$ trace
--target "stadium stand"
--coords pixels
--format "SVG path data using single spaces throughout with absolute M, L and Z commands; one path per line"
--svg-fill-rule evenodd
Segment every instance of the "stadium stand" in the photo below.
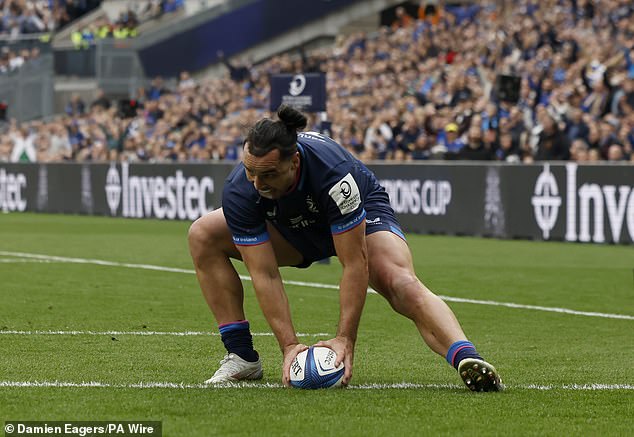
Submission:
M 99 6 L 102 0 L 0 0 L 0 34 L 13 36 L 51 32 L 59 29 Z
M 32 59 L 39 59 L 42 43 L 49 43 L 51 34 L 100 5 L 101 0 L 85 0 L 77 1 L 55 0 L 0 0 L 0 44 L 1 48 L 0 67 L 0 75 L 16 71 Z
M 550 0 L 538 2 L 524 0 L 501 7 L 495 3 L 475 2 L 459 6 L 439 6 L 432 8 L 422 1 L 416 19 L 409 17 L 370 33 L 360 32 L 338 36 L 333 47 L 280 54 L 258 64 L 221 58 L 228 68 L 224 77 L 196 79 L 183 71 L 176 85 L 166 88 L 158 77 L 152 86 L 139 89 L 134 97 L 110 106 L 94 105 L 47 122 L 10 123 L 1 143 L 0 159 L 8 161 L 6 141 L 25 129 L 33 135 L 37 161 L 68 159 L 78 160 L 177 161 L 235 160 L 240 157 L 243 129 L 268 111 L 270 74 L 321 71 L 327 72 L 328 112 L 334 138 L 364 160 L 472 159 L 530 163 L 536 160 L 615 161 L 634 161 L 634 6 L 628 0 L 606 0 L 599 9 L 590 1 Z M 58 145 L 51 154 L 53 136 L 67 138 L 72 150 L 60 154 Z M 310 128 L 318 129 L 319 119 L 314 115 Z
M 106 13 L 100 14 L 73 30 L 70 34 L 70 40 L 75 48 L 87 48 L 95 44 L 96 40 L 111 38 L 118 40 L 137 37 L 139 33 L 139 27 L 144 23 L 161 18 L 166 14 L 174 13 L 184 8 L 184 0 L 167 0 L 163 1 L 147 0 L 143 2 L 125 2 L 120 4 L 118 8 L 110 9 L 111 14 L 117 14 L 117 18 L 112 18 Z

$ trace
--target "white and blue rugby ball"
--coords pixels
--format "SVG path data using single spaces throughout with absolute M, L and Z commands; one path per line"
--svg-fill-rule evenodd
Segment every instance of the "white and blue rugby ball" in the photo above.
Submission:
M 290 382 L 292 387 L 306 389 L 315 389 L 337 387 L 341 386 L 344 373 L 344 366 L 343 362 L 335 368 L 336 354 L 332 349 L 325 347 L 312 346 L 308 349 L 298 354 L 294 361 L 292 362 L 290 372 Z

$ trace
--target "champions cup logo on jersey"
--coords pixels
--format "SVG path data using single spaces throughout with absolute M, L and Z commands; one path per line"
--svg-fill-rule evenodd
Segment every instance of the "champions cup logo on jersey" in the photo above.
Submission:
M 596 183 L 585 183 L 577 188 L 577 175 L 578 165 L 574 163 L 568 163 L 565 167 L 566 172 L 565 233 L 565 241 L 573 241 L 603 243 L 609 241 L 616 243 L 621 242 L 621 233 L 629 234 L 629 240 L 634 242 L 634 187 L 625 185 L 618 186 L 612 185 L 600 185 Z M 536 181 L 532 202 L 534 210 L 535 219 L 543 234 L 544 239 L 549 239 L 552 231 L 556 225 L 559 217 L 559 208 L 563 203 L 557 180 L 547 163 Z M 612 239 L 606 239 L 606 220 Z
M 182 170 L 176 170 L 174 176 L 143 176 L 129 175 L 130 169 L 128 163 L 121 163 L 121 175 L 115 164 L 111 165 L 107 173 L 105 186 L 106 198 L 110 211 L 113 216 L 117 215 L 121 206 L 121 216 L 137 218 L 152 217 L 163 219 L 184 219 L 193 220 L 210 211 L 213 207 L 207 205 L 207 196 L 214 193 L 214 181 L 208 177 L 197 178 L 184 176 Z
M 343 181 L 342 183 L 341 181 L 340 187 L 341 193 L 346 199 L 350 197 L 352 191 L 350 185 L 347 181 Z
M 338 207 L 342 215 L 355 211 L 361 205 L 361 198 L 359 189 L 352 175 L 348 173 L 329 190 L 329 194 Z
M 17 211 L 22 212 L 26 210 L 27 206 L 27 201 L 23 197 L 23 192 L 27 187 L 27 179 L 25 175 L 21 173 L 7 173 L 4 168 L 0 168 L 0 211 L 7 212 Z

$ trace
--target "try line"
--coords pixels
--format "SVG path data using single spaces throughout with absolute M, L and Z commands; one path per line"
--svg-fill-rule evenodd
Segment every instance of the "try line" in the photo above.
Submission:
M 54 262 L 108 266 L 158 271 L 176 273 L 195 274 L 194 269 L 186 269 L 160 266 L 145 264 L 125 263 L 94 259 L 64 257 L 20 252 L 0 251 L 0 256 L 6 256 L 48 262 Z M 581 316 L 613 319 L 634 320 L 634 316 L 630 315 L 580 311 L 567 308 L 552 307 L 518 304 L 510 302 L 501 302 L 489 300 L 480 300 L 439 295 L 440 298 L 448 302 L 466 303 L 479 305 L 498 306 L 510 308 L 532 310 L 567 314 Z M 306 287 L 339 290 L 337 285 L 290 280 L 283 280 L 284 284 L 289 285 Z M 251 281 L 250 277 L 244 275 L 240 275 L 240 279 L 244 281 Z M 377 293 L 373 289 L 368 289 L 368 293 Z
M 203 384 L 195 384 L 168 382 L 111 383 L 93 381 L 83 382 L 69 382 L 57 381 L 0 381 L 0 388 L 109 388 L 132 389 L 163 389 L 192 390 L 203 389 L 207 390 L 230 389 L 283 389 L 284 385 L 277 383 L 262 383 L 244 382 L 215 386 Z M 628 384 L 577 384 L 543 385 L 534 384 L 505 386 L 509 390 L 555 391 L 559 390 L 568 391 L 603 391 L 634 390 L 634 385 Z M 422 384 L 402 382 L 389 384 L 367 384 L 351 385 L 345 390 L 386 390 L 443 389 L 449 390 L 464 389 L 464 385 L 450 384 Z

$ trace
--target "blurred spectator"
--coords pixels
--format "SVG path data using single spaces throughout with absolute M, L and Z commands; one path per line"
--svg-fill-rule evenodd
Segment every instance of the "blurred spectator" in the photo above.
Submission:
M 11 153 L 10 162 L 37 162 L 36 152 L 37 153 L 35 145 L 36 135 L 30 132 L 26 125 L 16 131 L 10 134 L 11 139 L 13 143 L 13 147 Z
M 585 162 L 589 160 L 588 153 L 589 155 L 589 148 L 587 144 L 583 139 L 579 138 L 580 139 L 575 139 L 572 143 L 570 150 L 570 160 L 577 162 Z
M 422 134 L 418 136 L 414 145 L 414 149 L 412 150 L 411 157 L 414 160 L 425 160 L 430 159 L 430 149 L 429 145 L 428 138 L 424 133 L 420 133 Z
M 163 80 L 161 77 L 155 77 L 151 82 L 150 86 L 147 90 L 145 94 L 149 100 L 158 100 L 162 96 L 169 93 L 168 89 L 164 87 Z
M 490 149 L 485 146 L 482 135 L 482 131 L 480 127 L 472 124 L 467 134 L 467 141 L 465 146 L 461 148 L 459 152 L 456 155 L 457 159 L 464 160 L 492 160 L 492 153 Z
M 197 85 L 195 80 L 190 76 L 189 72 L 185 71 L 180 72 L 179 80 L 178 89 L 181 93 L 182 92 L 196 88 Z
M 78 94 L 73 94 L 70 99 L 65 108 L 66 114 L 74 116 L 82 116 L 85 112 L 85 103 Z
M 408 27 L 412 25 L 414 21 L 412 17 L 408 14 L 404 7 L 400 6 L 395 9 L 395 13 L 396 17 L 392 25 L 392 29 L 397 29 L 402 27 L 404 28 Z
M 554 119 L 549 115 L 544 115 L 543 120 L 543 129 L 539 136 L 539 141 L 537 147 L 537 151 L 535 155 L 535 159 L 540 161 L 549 160 L 565 160 L 569 159 L 570 155 L 569 151 L 570 147 L 569 139 L 560 131 Z
M 414 117 L 410 116 L 406 118 L 406 119 L 399 134 L 395 137 L 396 146 L 401 156 L 396 156 L 395 159 L 408 159 L 416 148 L 417 141 L 423 134 L 422 128 L 418 126 Z
M 110 109 L 111 106 L 111 102 L 109 98 L 107 98 L 105 93 L 102 89 L 98 89 L 96 95 L 95 99 L 91 104 L 91 109 L 97 108 L 101 108 L 102 110 L 106 110 Z
M 447 152 L 455 154 L 459 152 L 463 148 L 465 144 L 463 140 L 459 136 L 458 130 L 459 128 L 457 124 L 452 122 L 445 126 L 444 131 L 444 137 L 442 141 L 443 142 Z
M 49 139 L 50 143 L 47 151 L 46 152 L 46 161 L 57 161 L 68 160 L 72 158 L 72 147 L 66 131 L 62 123 L 55 123 L 50 125 L 50 137 Z
M 250 79 L 250 70 L 248 65 L 244 64 L 240 64 L 236 65 L 230 62 L 225 56 L 223 51 L 218 51 L 217 54 L 218 59 L 226 66 L 229 71 L 231 79 L 237 82 L 241 82 Z
M 418 9 L 418 19 L 423 23 L 427 25 L 434 26 L 439 24 L 443 16 L 443 8 L 441 2 L 438 4 L 431 3 L 427 0 L 421 0 Z
M 625 157 L 622 146 L 619 144 L 613 144 L 608 147 L 607 158 L 607 160 L 611 162 L 618 162 L 623 161 Z
M 497 150 L 495 154 L 495 158 L 500 161 L 510 162 L 515 163 L 520 162 L 520 151 L 518 143 L 514 141 L 511 133 L 503 133 L 500 137 L 500 146 Z
M 0 162 L 10 162 L 11 155 L 13 147 L 11 140 L 7 137 L 4 137 L 0 142 Z

